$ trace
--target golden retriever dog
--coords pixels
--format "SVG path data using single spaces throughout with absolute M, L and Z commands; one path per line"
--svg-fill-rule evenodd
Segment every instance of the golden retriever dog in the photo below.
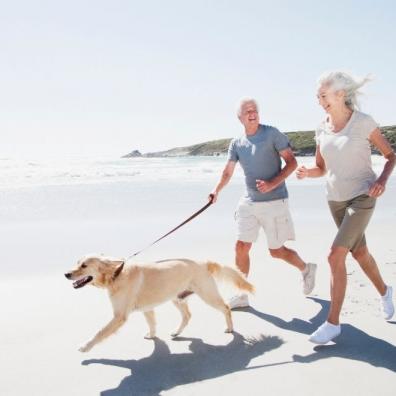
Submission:
M 189 322 L 191 316 L 186 300 L 187 295 L 195 293 L 207 304 L 223 312 L 227 324 L 226 332 L 233 332 L 233 326 L 230 309 L 220 295 L 214 278 L 222 279 L 229 282 L 238 288 L 253 293 L 255 288 L 237 270 L 212 262 L 205 262 L 201 263 L 187 259 L 172 259 L 160 261 L 149 264 L 135 264 L 126 266 L 123 260 L 94 255 L 88 255 L 79 260 L 76 268 L 65 274 L 66 278 L 73 281 L 74 288 L 80 288 L 88 284 L 98 287 L 107 289 L 113 309 L 113 319 L 90 340 L 78 350 L 82 352 L 87 352 L 95 345 L 114 333 L 124 324 L 132 311 L 143 311 L 149 327 L 149 332 L 145 338 L 154 338 L 156 333 L 154 307 L 171 299 L 181 313 L 182 319 L 180 326 L 171 336 L 175 337 L 180 334 Z

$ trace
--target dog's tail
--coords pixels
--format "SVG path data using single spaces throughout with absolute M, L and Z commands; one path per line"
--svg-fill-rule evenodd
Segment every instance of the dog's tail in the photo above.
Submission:
M 224 280 L 230 282 L 238 288 L 242 290 L 248 291 L 250 293 L 254 293 L 255 290 L 253 285 L 247 281 L 245 277 L 241 272 L 237 270 L 227 266 L 223 266 L 217 263 L 208 261 L 206 264 L 207 268 L 211 275 L 220 280 Z

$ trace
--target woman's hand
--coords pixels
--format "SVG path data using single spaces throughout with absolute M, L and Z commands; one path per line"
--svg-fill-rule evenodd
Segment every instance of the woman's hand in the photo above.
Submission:
M 385 182 L 383 182 L 380 178 L 376 180 L 376 181 L 370 188 L 368 194 L 371 197 L 378 197 L 382 195 L 385 191 Z
M 298 167 L 296 171 L 296 175 L 298 179 L 303 179 L 307 177 L 308 177 L 308 169 L 303 165 L 299 167 Z

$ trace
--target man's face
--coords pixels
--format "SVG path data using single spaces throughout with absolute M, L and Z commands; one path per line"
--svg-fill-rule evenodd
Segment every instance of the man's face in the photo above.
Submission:
M 259 116 L 257 108 L 254 102 L 247 102 L 242 106 L 241 111 L 239 118 L 241 122 L 245 127 L 248 130 L 255 130 L 258 128 L 259 122 Z

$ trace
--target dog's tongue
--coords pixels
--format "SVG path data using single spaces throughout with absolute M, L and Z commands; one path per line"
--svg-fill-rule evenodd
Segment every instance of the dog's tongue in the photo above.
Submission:
M 85 277 L 80 279 L 74 282 L 73 281 L 73 286 L 75 289 L 83 287 L 83 286 L 91 281 L 92 281 L 93 277 L 91 276 L 87 276 Z

